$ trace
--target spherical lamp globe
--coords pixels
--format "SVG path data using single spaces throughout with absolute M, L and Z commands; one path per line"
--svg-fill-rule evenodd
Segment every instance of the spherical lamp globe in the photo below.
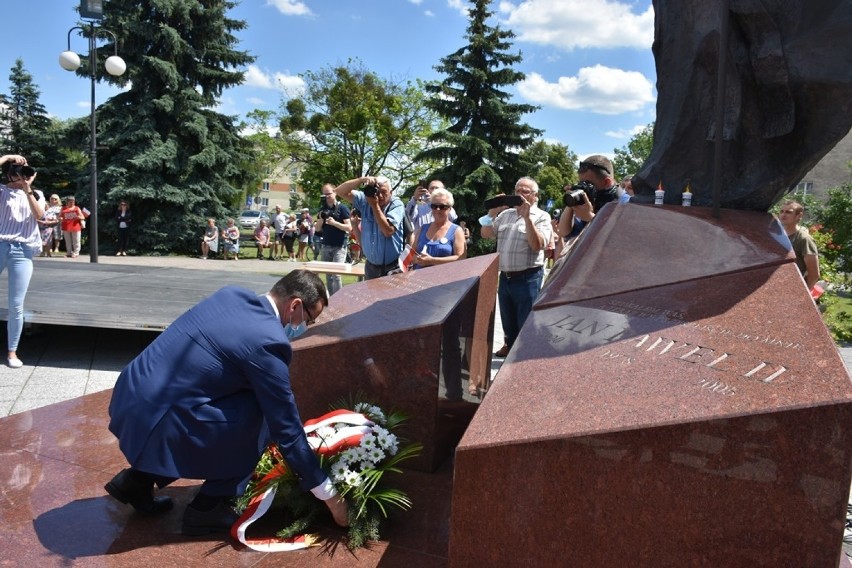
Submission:
M 122 58 L 116 55 L 113 55 L 106 59 L 105 63 L 105 67 L 108 73 L 114 76 L 121 76 L 126 70 L 126 64 Z
M 59 59 L 59 63 L 61 67 L 65 70 L 70 71 L 75 71 L 81 66 L 81 62 L 78 54 L 72 51 L 65 51 L 60 54 Z

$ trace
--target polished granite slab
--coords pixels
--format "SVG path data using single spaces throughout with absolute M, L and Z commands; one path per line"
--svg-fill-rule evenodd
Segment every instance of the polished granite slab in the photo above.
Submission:
M 198 483 L 184 479 L 162 491 L 175 500 L 175 509 L 160 518 L 144 517 L 106 495 L 102 486 L 126 464 L 113 436 L 107 429 L 110 391 L 96 393 L 0 419 L 0 512 L 3 565 L 28 566 L 222 566 L 369 567 L 384 566 L 437 567 L 446 565 L 450 495 L 452 482 L 451 463 L 444 463 L 435 473 L 405 472 L 398 485 L 411 496 L 415 508 L 400 515 L 384 532 L 385 539 L 351 553 L 340 540 L 343 533 L 328 520 L 321 532 L 327 539 L 324 546 L 290 553 L 263 553 L 244 549 L 224 535 L 190 539 L 179 533 L 184 506 L 192 499 Z
M 612 207 L 592 223 L 584 248 L 576 249 L 553 274 L 456 451 L 449 560 L 452 567 L 492 566 L 509 557 L 523 558 L 528 566 L 619 567 L 625 559 L 639 566 L 835 566 L 846 561 L 841 547 L 852 476 L 852 381 L 787 249 L 776 241 L 777 225 L 760 212 L 724 212 L 720 223 L 703 212 L 629 205 Z

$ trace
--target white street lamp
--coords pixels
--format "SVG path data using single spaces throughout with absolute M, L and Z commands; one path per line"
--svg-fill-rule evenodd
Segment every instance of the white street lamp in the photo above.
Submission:
M 77 29 L 82 36 L 88 32 L 89 48 L 89 62 L 91 85 L 90 138 L 91 143 L 90 154 L 91 184 L 89 230 L 90 262 L 98 263 L 98 207 L 97 172 L 96 106 L 95 97 L 97 50 L 96 41 L 98 34 L 106 34 L 112 37 L 116 52 L 105 61 L 106 72 L 114 76 L 120 76 L 126 71 L 126 65 L 124 61 L 117 53 L 118 42 L 116 36 L 108 30 L 96 26 L 94 22 L 90 22 L 86 29 L 76 26 L 69 30 L 67 43 L 68 49 L 59 55 L 59 63 L 62 68 L 68 71 L 76 71 L 81 65 L 81 60 L 77 53 L 71 51 L 70 44 L 71 33 Z M 97 11 L 100 7 L 101 2 L 83 0 L 81 7 L 81 16 L 100 19 L 101 12 Z

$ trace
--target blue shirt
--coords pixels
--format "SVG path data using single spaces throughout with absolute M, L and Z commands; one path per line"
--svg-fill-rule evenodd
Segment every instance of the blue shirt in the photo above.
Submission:
M 390 224 L 395 227 L 395 231 L 390 237 L 386 237 L 381 231 L 372 209 L 361 190 L 353 190 L 351 194 L 353 201 L 353 207 L 357 209 L 362 213 L 361 230 L 361 245 L 363 254 L 369 262 L 375 265 L 385 265 L 397 261 L 404 248 L 403 237 L 403 218 L 405 214 L 405 209 L 401 200 L 392 196 L 390 203 L 385 206 L 384 214 Z

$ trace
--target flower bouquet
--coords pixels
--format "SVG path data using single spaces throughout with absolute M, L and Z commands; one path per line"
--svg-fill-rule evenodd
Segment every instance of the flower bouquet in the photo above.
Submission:
M 338 409 L 318 418 L 304 422 L 307 438 L 339 494 L 349 501 L 348 548 L 353 549 L 363 546 L 369 540 L 379 540 L 380 521 L 387 517 L 391 507 L 407 510 L 412 504 L 403 491 L 387 486 L 386 472 L 401 473 L 399 463 L 418 454 L 422 447 L 419 443 L 399 448 L 400 441 L 393 431 L 407 418 L 400 413 L 385 414 L 378 406 L 361 402 L 350 406 L 355 410 Z M 244 495 L 236 506 L 243 512 L 231 531 L 234 538 L 256 550 L 271 551 L 297 550 L 317 544 L 318 537 L 306 533 L 313 520 L 327 508 L 311 494 L 301 491 L 294 474 L 290 471 L 277 446 L 271 444 L 261 458 Z M 285 513 L 289 523 L 276 533 L 276 538 L 259 540 L 246 538 L 245 533 L 248 526 L 271 509 Z

